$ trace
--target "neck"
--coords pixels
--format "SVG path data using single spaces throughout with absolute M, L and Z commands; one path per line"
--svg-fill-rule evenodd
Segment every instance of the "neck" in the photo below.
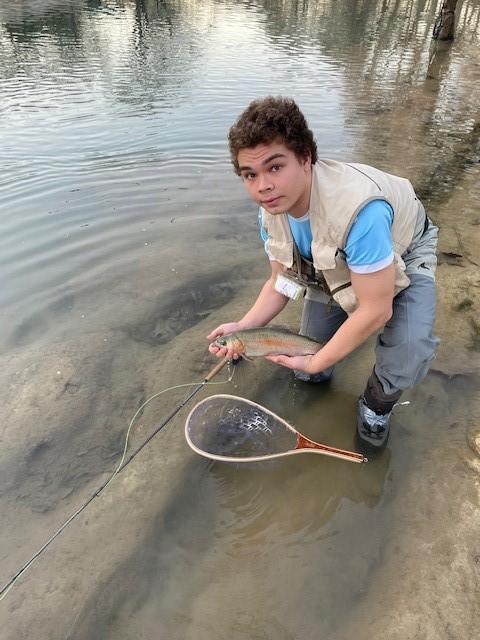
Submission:
M 309 210 L 310 204 L 310 199 L 312 180 L 312 172 L 310 172 L 308 178 L 305 189 L 303 193 L 299 199 L 291 208 L 288 213 L 294 218 L 300 218 L 304 216 Z

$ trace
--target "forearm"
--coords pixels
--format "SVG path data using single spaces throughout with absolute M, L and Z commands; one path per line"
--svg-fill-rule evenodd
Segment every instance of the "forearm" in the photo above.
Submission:
M 374 333 L 382 327 L 389 319 L 391 312 L 385 310 L 378 312 L 368 308 L 359 307 L 354 313 L 352 313 L 320 351 L 312 357 L 311 363 L 312 369 L 316 372 L 322 371 L 339 362 L 363 343 Z
M 251 308 L 239 322 L 242 328 L 250 328 L 264 326 L 267 324 L 283 310 L 289 299 L 276 291 L 274 287 L 274 282 L 272 277 L 263 286 L 255 302 Z

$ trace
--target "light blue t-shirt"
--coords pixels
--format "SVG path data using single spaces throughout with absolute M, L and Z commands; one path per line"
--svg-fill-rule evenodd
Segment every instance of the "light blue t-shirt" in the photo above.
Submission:
M 371 273 L 381 270 L 393 262 L 393 246 L 391 234 L 391 228 L 393 221 L 393 211 L 390 205 L 384 200 L 373 200 L 360 210 L 348 234 L 344 251 L 347 263 L 351 271 L 358 273 Z M 312 261 L 311 247 L 312 235 L 308 212 L 304 217 L 298 219 L 288 216 L 290 229 L 301 255 Z M 261 225 L 261 217 L 259 217 L 261 237 L 265 244 L 268 237 L 265 230 Z

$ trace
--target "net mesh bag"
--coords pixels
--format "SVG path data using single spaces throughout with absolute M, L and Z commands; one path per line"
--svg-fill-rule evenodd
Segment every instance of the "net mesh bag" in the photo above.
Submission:
M 185 433 L 188 444 L 198 453 L 207 457 L 220 460 L 247 461 L 266 459 L 283 455 L 287 452 L 295 449 L 298 439 L 297 432 L 283 420 L 271 412 L 257 404 L 246 399 L 222 394 L 208 397 L 197 404 L 190 413 L 186 422 Z

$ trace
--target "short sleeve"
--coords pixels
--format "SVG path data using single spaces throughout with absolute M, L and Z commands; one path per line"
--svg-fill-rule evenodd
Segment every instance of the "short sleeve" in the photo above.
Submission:
M 393 220 L 393 209 L 385 200 L 374 200 L 360 210 L 348 234 L 345 248 L 346 260 L 351 271 L 358 273 L 372 273 L 380 270 L 390 265 L 393 261 L 393 243 L 391 231 Z

